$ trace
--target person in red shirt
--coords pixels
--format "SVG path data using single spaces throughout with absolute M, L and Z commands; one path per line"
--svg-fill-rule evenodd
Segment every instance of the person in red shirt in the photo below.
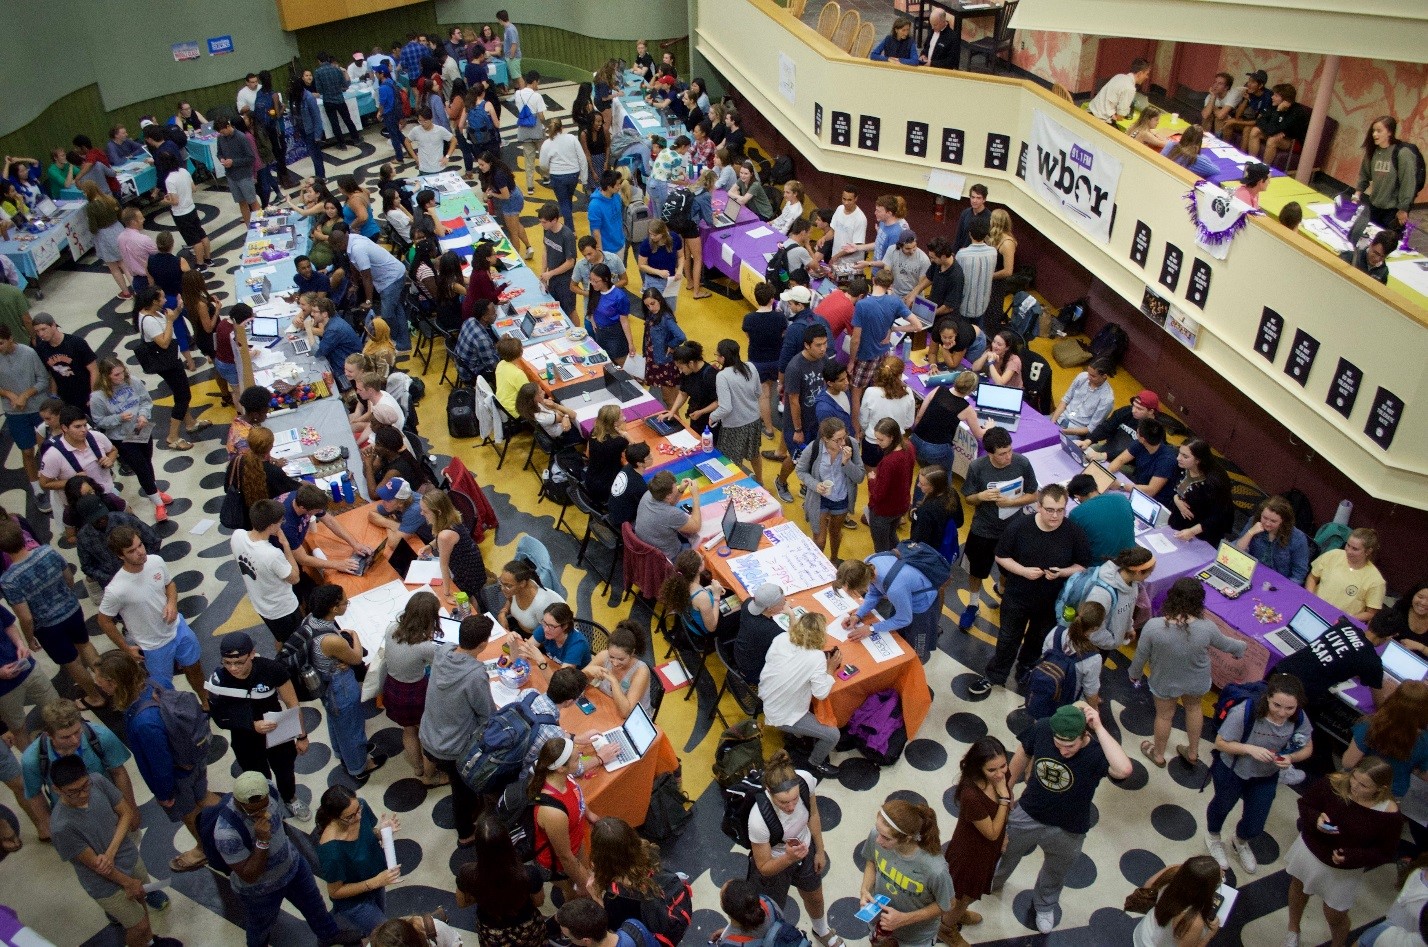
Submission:
M 108 186 L 114 197 L 118 198 L 121 194 L 121 186 L 104 151 L 94 146 L 93 141 L 83 134 L 74 136 L 72 142 L 76 148 L 84 154 L 82 167 L 75 175 L 76 181 L 94 165 L 102 165 Z
M 867 281 L 862 278 L 854 278 L 827 295 L 819 303 L 813 312 L 828 323 L 830 331 L 830 351 L 835 353 L 841 350 L 841 343 L 836 341 L 850 330 L 856 302 L 868 293 Z
M 488 299 L 493 304 L 499 304 L 503 284 L 498 285 L 493 276 L 495 249 L 493 244 L 483 243 L 477 246 L 474 252 L 468 289 L 463 299 L 463 319 L 470 319 L 475 313 L 477 299 Z
M 874 437 L 884 453 L 875 468 L 868 472 L 868 520 L 875 552 L 885 552 L 896 547 L 898 526 L 911 509 L 911 493 L 916 457 L 912 444 L 906 440 L 898 422 L 885 416 L 874 425 Z

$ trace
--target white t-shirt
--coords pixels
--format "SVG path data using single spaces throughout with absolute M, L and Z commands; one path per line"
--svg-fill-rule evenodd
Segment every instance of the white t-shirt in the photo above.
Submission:
M 792 813 L 785 813 L 774 803 L 773 808 L 781 824 L 784 840 L 795 838 L 807 845 L 811 845 L 811 832 L 809 826 L 810 813 L 800 794 Z M 771 834 L 758 805 L 754 805 L 750 811 L 748 825 L 750 842 L 766 844 L 770 841 Z M 817 782 L 811 774 L 802 770 L 796 770 L 796 774 L 807 786 L 811 797 Z M 785 852 L 785 846 L 781 843 L 771 849 L 772 857 L 780 857 Z
M 129 634 L 140 648 L 147 651 L 160 648 L 171 642 L 176 634 L 178 621 L 177 616 L 171 624 L 163 621 L 163 613 L 167 604 L 167 586 L 171 579 L 165 563 L 161 557 L 152 554 L 147 557 L 143 570 L 137 573 L 121 568 L 105 589 L 99 611 L 110 618 L 121 617 Z
M 151 342 L 164 333 L 167 327 L 166 319 L 158 315 L 144 315 L 140 321 L 141 334 L 144 340 Z
M 911 427 L 915 418 L 916 408 L 914 397 L 910 391 L 905 393 L 903 397 L 889 400 L 883 388 L 876 386 L 870 386 L 863 391 L 860 406 L 860 425 L 864 433 L 864 440 L 868 443 L 876 443 L 874 426 L 884 418 L 890 418 L 897 422 L 905 436 Z
M 563 598 L 553 590 L 542 587 L 535 594 L 528 608 L 522 609 L 512 600 L 509 611 L 512 621 L 518 624 L 528 633 L 533 633 L 540 623 L 545 611 L 550 605 L 563 602 Z
M 453 132 L 434 123 L 430 130 L 419 125 L 408 130 L 405 135 L 417 153 L 419 172 L 425 174 L 439 173 L 442 169 L 442 160 L 446 151 L 446 145 L 453 137 Z
M 239 88 L 236 97 L 236 108 L 241 115 L 245 108 L 251 112 L 255 106 L 256 100 L 257 90 L 250 89 L 246 84 Z
M 399 404 L 393 396 L 387 391 L 382 391 L 378 399 L 371 403 L 371 413 L 374 421 L 392 426 L 401 429 L 404 425 L 404 415 Z
M 1216 98 L 1212 91 L 1205 96 L 1204 106 L 1216 109 L 1224 107 L 1232 110 L 1238 106 L 1244 95 L 1244 89 L 1240 85 L 1232 88 L 1222 97 Z
M 859 207 L 849 214 L 840 203 L 832 215 L 831 225 L 834 237 L 832 250 L 835 257 L 847 244 L 860 245 L 867 242 L 867 230 L 868 224 L 866 216 Z
M 195 204 L 193 198 L 193 178 L 186 168 L 178 168 L 167 175 L 165 179 L 165 186 L 168 192 L 177 198 L 177 203 L 171 208 L 172 216 L 177 217 L 192 213 L 195 209 Z
M 247 530 L 239 529 L 231 535 L 231 548 L 250 598 L 259 616 L 266 619 L 284 618 L 298 609 L 298 602 L 292 585 L 287 580 L 292 569 L 284 553 L 266 540 L 253 540 Z
M 1133 73 L 1112 76 L 1092 100 L 1088 107 L 1090 113 L 1103 121 L 1109 122 L 1114 120 L 1117 115 L 1128 116 L 1132 110 L 1137 90 Z

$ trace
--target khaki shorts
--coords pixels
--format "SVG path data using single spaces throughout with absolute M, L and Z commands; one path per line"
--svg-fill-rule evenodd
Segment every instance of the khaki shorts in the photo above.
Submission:
M 10 732 L 19 734 L 26 731 L 26 706 L 40 707 L 47 703 L 58 699 L 58 695 L 50 680 L 37 665 L 31 671 L 22 684 L 0 697 L 0 719 Z
M 95 899 L 101 908 L 127 930 L 144 922 L 147 916 L 146 904 L 142 899 L 137 901 L 131 899 L 122 889 L 109 897 Z M 141 857 L 128 874 L 146 885 L 150 879 Z

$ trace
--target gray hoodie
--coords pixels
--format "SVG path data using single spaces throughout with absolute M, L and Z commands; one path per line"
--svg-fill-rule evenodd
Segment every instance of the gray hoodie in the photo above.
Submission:
M 419 731 L 420 742 L 424 750 L 435 758 L 447 761 L 457 760 L 465 753 L 473 738 L 481 733 L 495 709 L 490 691 L 487 669 L 481 661 L 452 647 L 439 650 L 433 660 L 426 700 Z
M 1115 592 L 1114 598 L 1099 584 L 1093 584 L 1085 597 L 1085 601 L 1095 601 L 1107 610 L 1107 619 L 1102 626 L 1090 635 L 1090 640 L 1099 647 L 1105 649 L 1118 648 L 1127 641 L 1131 631 L 1135 608 L 1139 593 L 1139 583 L 1126 583 L 1122 578 L 1119 568 L 1110 560 L 1097 567 L 1097 579 Z

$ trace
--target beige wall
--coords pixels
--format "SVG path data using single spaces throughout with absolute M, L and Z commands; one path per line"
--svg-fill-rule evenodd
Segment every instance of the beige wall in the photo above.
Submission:
M 1292 431 L 1378 497 L 1420 508 L 1428 504 L 1428 438 L 1421 420 L 1428 393 L 1428 313 L 1409 307 L 1370 280 L 1348 272 L 1333 256 L 1265 219 L 1252 221 L 1223 264 L 1196 250 L 1183 199 L 1194 178 L 1027 83 L 850 60 L 766 0 L 698 0 L 692 25 L 695 45 L 821 171 L 892 183 L 916 201 L 931 169 L 944 168 L 990 185 L 994 199 L 1049 238 L 1127 300 L 1138 303 L 1147 282 L 1156 282 L 1167 240 L 1184 250 L 1186 271 L 1172 300 L 1203 325 L 1197 355 L 1210 367 L 1274 413 Z M 1122 162 L 1116 225 L 1108 246 L 1093 242 L 1036 199 L 1011 172 L 1037 108 L 1088 135 L 1104 136 L 1103 148 Z M 1393 447 L 1385 453 L 1362 433 L 1377 385 L 1387 386 L 1408 404 Z M 833 110 L 882 118 L 882 144 L 878 153 L 828 145 Z M 1351 419 L 1345 423 L 1323 402 L 1339 355 L 1346 356 L 1365 372 L 1365 382 Z M 1294 329 L 1303 327 L 1322 345 L 1307 387 L 1302 389 L 1282 372 Z M 1254 333 L 1265 305 L 1286 316 L 1289 330 L 1273 366 L 1251 351 Z M 1198 258 L 1210 263 L 1213 283 L 1204 312 L 1185 300 L 1190 262 Z M 1012 167 L 1006 174 L 981 169 L 987 133 L 1012 135 Z M 966 133 L 965 164 L 956 168 L 937 161 L 941 126 L 962 127 Z M 931 124 L 930 158 L 916 159 L 903 155 L 904 128 L 909 119 Z M 1150 258 L 1144 271 L 1129 260 L 1129 248 L 1137 218 L 1154 231 Z M 792 60 L 796 76 L 792 103 L 780 91 L 780 53 Z M 825 110 L 822 136 L 813 136 L 815 101 Z

